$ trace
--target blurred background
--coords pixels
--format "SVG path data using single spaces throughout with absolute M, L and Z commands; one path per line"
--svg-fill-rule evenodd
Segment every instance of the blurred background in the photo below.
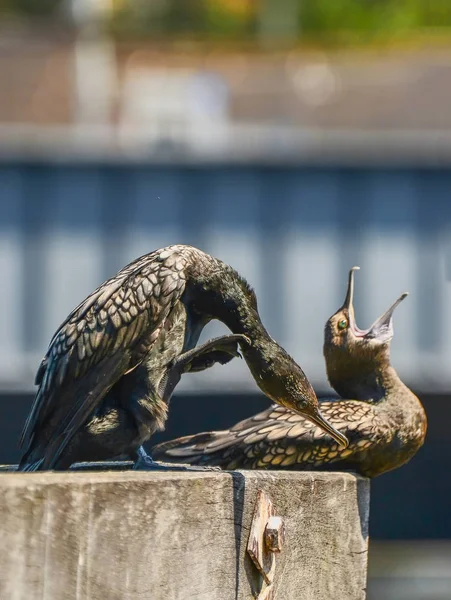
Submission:
M 137 256 L 172 243 L 191 243 L 235 266 L 255 286 L 263 319 L 270 332 L 303 366 L 319 395 L 329 393 L 322 356 L 323 323 L 343 302 L 348 269 L 357 263 L 356 312 L 360 327 L 367 327 L 405 290 L 411 294 L 396 314 L 392 358 L 400 376 L 423 400 L 430 421 L 426 445 L 407 466 L 372 482 L 370 566 L 368 588 L 369 600 L 448 600 L 451 596 L 451 520 L 449 516 L 451 444 L 451 318 L 451 3 L 445 0 L 0 0 L 0 462 L 16 462 L 18 436 L 33 396 L 33 378 L 53 332 L 73 307 L 109 276 Z M 167 430 L 152 442 L 202 430 L 223 428 L 268 406 L 242 361 L 235 360 L 228 366 L 185 377 L 176 393 Z M 207 327 L 204 339 L 223 330 L 218 325 Z

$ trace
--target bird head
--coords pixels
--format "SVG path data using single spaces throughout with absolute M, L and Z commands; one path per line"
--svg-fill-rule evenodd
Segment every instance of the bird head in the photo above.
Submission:
M 344 349 L 348 352 L 353 347 L 357 345 L 366 348 L 370 352 L 381 348 L 388 347 L 394 333 L 393 326 L 393 313 L 396 308 L 408 294 L 404 293 L 367 329 L 363 330 L 358 327 L 356 323 L 353 303 L 354 287 L 354 273 L 360 267 L 353 267 L 349 272 L 347 292 L 344 303 L 340 309 L 327 321 L 325 329 L 325 346 L 332 346 Z
M 308 379 L 301 368 L 282 347 L 272 340 L 261 353 L 258 361 L 249 356 L 248 351 L 242 346 L 243 354 L 260 389 L 271 399 L 278 404 L 286 407 L 300 414 L 314 423 L 333 438 L 340 445 L 345 447 L 349 444 L 347 438 L 325 420 L 320 411 L 317 397 Z
M 377 379 L 379 373 L 389 365 L 389 347 L 394 334 L 393 325 L 393 313 L 396 308 L 408 294 L 404 292 L 367 330 L 360 329 L 356 323 L 353 304 L 354 284 L 354 273 L 360 267 L 353 267 L 349 273 L 347 292 L 344 303 L 339 310 L 334 313 L 326 323 L 323 349 L 329 381 L 334 389 L 342 396 L 355 393 L 356 385 L 363 385 L 364 381 Z

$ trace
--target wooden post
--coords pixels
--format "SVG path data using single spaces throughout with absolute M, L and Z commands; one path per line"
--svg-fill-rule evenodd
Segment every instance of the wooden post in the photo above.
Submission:
M 318 600 L 360 600 L 365 598 L 367 559 L 369 493 L 369 481 L 351 474 L 249 471 L 192 473 L 161 473 L 122 471 L 94 472 L 84 471 L 64 473 L 0 473 L 0 517 L 2 542 L 0 546 L 0 599 L 5 600 L 229 600 L 259 598 Z M 266 531 L 266 549 L 275 553 L 269 588 L 247 551 L 258 496 L 271 503 L 267 526 L 253 531 Z

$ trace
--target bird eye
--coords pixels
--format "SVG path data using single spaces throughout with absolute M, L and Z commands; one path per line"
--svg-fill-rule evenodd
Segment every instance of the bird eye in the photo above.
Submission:
M 338 328 L 341 330 L 347 329 L 348 323 L 347 319 L 343 319 L 338 322 Z

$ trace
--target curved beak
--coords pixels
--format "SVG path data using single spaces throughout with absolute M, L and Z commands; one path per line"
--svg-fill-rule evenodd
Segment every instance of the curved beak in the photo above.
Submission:
M 322 415 L 318 408 L 315 408 L 313 413 L 305 415 L 308 419 L 327 433 L 341 446 L 345 448 L 347 447 L 349 443 L 348 439 L 330 424 Z
M 292 403 L 289 404 L 273 398 L 274 401 L 287 407 L 315 424 L 320 428 L 327 433 L 341 446 L 347 447 L 349 442 L 347 438 L 331 425 L 323 416 L 320 411 L 316 394 L 312 386 L 306 376 L 303 373 L 302 381 L 303 383 L 301 396 L 303 401 L 301 405 L 297 405 Z

